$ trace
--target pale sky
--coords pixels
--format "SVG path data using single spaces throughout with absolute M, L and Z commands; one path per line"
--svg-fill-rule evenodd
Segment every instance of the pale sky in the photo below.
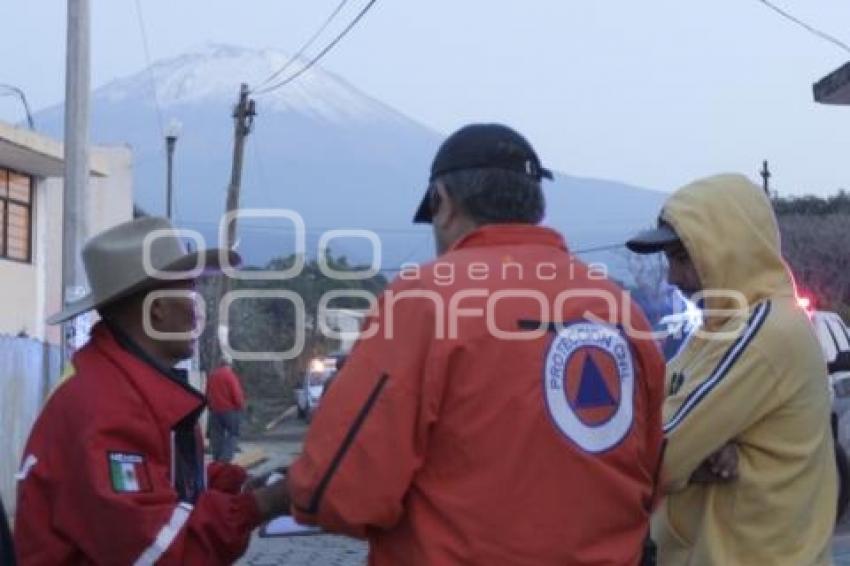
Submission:
M 825 194 L 850 185 L 850 107 L 819 106 L 812 101 L 811 84 L 850 59 L 849 54 L 793 25 L 755 0 L 680 1 L 540 0 L 379 0 L 367 17 L 323 62 L 324 67 L 340 75 L 365 92 L 445 134 L 468 121 L 497 120 L 513 125 L 530 139 L 548 165 L 569 174 L 611 179 L 668 191 L 695 178 L 722 171 L 741 171 L 754 177 L 765 157 L 772 163 L 774 187 L 784 194 L 810 192 Z M 333 9 L 339 0 L 141 0 L 153 59 L 171 57 L 209 42 L 295 51 Z M 0 0 L 1 81 L 24 88 L 35 109 L 61 101 L 64 91 L 65 2 L 58 0 Z M 96 87 L 116 77 L 133 74 L 145 66 L 143 45 L 133 0 L 93 0 L 92 84 Z M 779 5 L 817 27 L 850 42 L 850 3 L 836 0 L 775 0 Z M 0 120 L 17 121 L 23 118 L 13 98 L 0 98 Z M 346 23 L 366 0 L 351 0 L 332 32 Z

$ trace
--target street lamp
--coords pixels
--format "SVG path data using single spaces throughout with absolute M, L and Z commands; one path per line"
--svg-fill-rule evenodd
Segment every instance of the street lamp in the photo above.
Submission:
M 35 130 L 35 126 L 31 111 L 25 93 L 19 88 L 13 85 L 4 84 L 0 84 L 0 89 L 7 91 L 0 96 L 4 96 L 9 94 L 17 96 L 21 101 L 25 111 L 28 125 L 30 130 Z
M 181 124 L 176 120 L 172 119 L 166 131 L 167 167 L 166 207 L 166 215 L 169 220 L 172 220 L 172 205 L 173 183 L 173 160 L 176 143 L 182 128 Z

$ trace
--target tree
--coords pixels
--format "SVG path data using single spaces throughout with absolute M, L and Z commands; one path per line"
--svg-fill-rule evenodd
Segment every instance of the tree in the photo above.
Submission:
M 835 194 L 825 198 L 812 195 L 783 197 L 774 197 L 773 202 L 774 209 L 779 216 L 791 215 L 820 216 L 836 214 L 850 214 L 850 194 L 842 189 Z
M 241 351 L 264 352 L 281 352 L 289 350 L 295 345 L 296 334 L 301 332 L 305 339 L 304 348 L 295 359 L 286 361 L 235 361 L 234 368 L 243 379 L 248 401 L 248 429 L 258 429 L 294 402 L 293 390 L 312 357 L 333 352 L 339 345 L 322 335 L 316 318 L 320 300 L 328 291 L 344 289 L 366 290 L 377 296 L 388 283 L 381 274 L 365 279 L 346 280 L 328 277 L 320 268 L 319 261 L 307 260 L 297 276 L 288 279 L 254 280 L 239 279 L 233 282 L 232 290 L 283 290 L 294 292 L 304 302 L 305 316 L 303 327 L 296 328 L 296 311 L 291 301 L 262 298 L 243 299 L 233 303 L 230 310 L 229 340 L 234 349 Z M 201 291 L 207 302 L 207 327 L 201 339 L 202 365 L 211 358 L 213 343 L 217 338 L 217 305 L 214 299 L 214 282 L 211 278 L 202 285 Z M 336 271 L 362 271 L 364 267 L 350 264 L 344 256 L 333 257 L 329 250 L 326 260 L 327 266 Z M 262 268 L 245 268 L 256 271 L 281 271 L 292 267 L 297 258 L 293 255 L 272 260 Z M 331 306 L 335 308 L 366 309 L 370 305 L 365 299 L 336 299 Z
M 850 213 L 833 213 L 824 215 L 796 214 L 784 214 L 779 218 L 783 255 L 795 276 L 798 287 L 812 294 L 818 308 L 847 314 L 850 303 L 850 234 Z
M 850 312 L 850 260 L 848 253 L 850 237 L 850 194 L 842 189 L 833 195 L 822 197 L 810 195 L 795 197 L 773 198 L 773 205 L 777 214 L 782 240 L 782 252 L 795 277 L 798 287 L 812 295 L 818 309 L 838 311 L 846 319 Z

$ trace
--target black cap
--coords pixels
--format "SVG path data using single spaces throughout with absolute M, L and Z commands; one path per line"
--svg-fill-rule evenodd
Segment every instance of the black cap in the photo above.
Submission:
M 656 253 L 664 250 L 664 248 L 675 242 L 679 242 L 679 237 L 670 225 L 659 217 L 657 228 L 645 230 L 630 239 L 626 243 L 626 247 L 631 251 L 638 254 L 647 254 Z
M 551 171 L 542 167 L 540 161 L 533 148 L 525 138 L 509 127 L 499 124 L 471 124 L 460 129 L 447 138 L 440 147 L 432 163 L 429 182 L 433 182 L 439 176 L 451 172 L 469 169 L 492 168 L 508 170 L 528 175 L 537 180 L 553 178 Z M 427 190 L 414 217 L 414 223 L 429 223 L 432 219 L 429 197 Z

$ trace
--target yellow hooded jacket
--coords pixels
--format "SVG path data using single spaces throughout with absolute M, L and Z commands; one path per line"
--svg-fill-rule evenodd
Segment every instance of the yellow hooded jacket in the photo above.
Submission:
M 806 313 L 797 306 L 793 281 L 781 256 L 777 222 L 765 193 L 741 175 L 721 175 L 702 180 L 678 190 L 665 204 L 661 217 L 674 228 L 694 263 L 704 289 L 738 291 L 748 306 L 734 314 L 734 298 L 707 297 L 704 327 L 667 366 L 668 397 L 662 409 L 667 442 L 663 468 L 666 498 L 653 517 L 652 535 L 658 546 L 661 565 L 794 565 L 827 564 L 836 509 L 837 479 L 829 417 L 830 412 L 827 373 L 821 351 Z M 689 483 L 690 476 L 706 458 L 732 440 L 738 446 L 738 479 L 724 484 Z

